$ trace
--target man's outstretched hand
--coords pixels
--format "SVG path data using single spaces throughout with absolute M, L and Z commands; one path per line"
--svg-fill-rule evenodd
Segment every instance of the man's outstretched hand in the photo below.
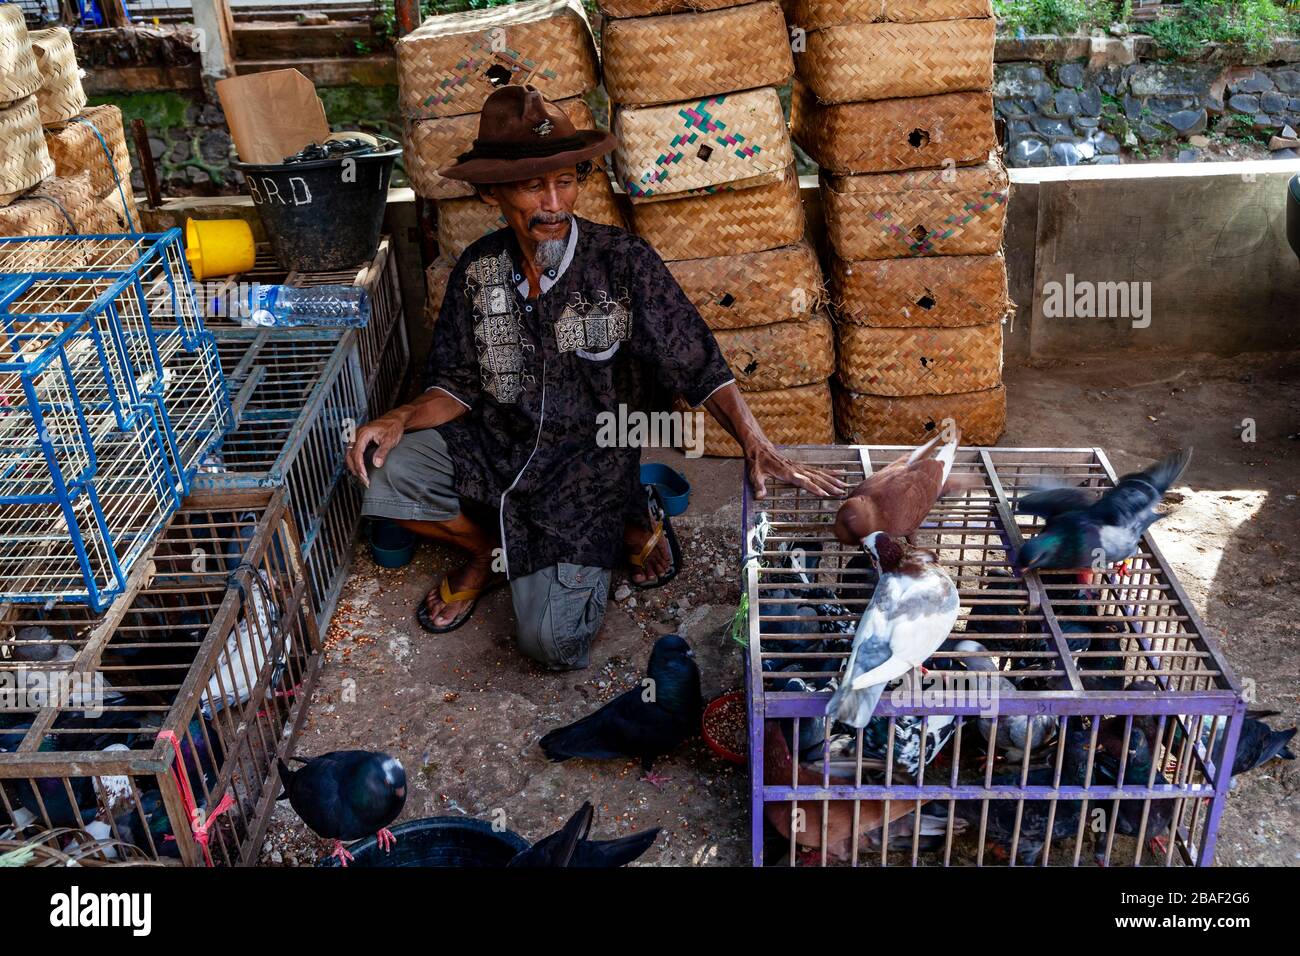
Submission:
M 369 483 L 366 462 L 367 450 L 372 444 L 375 448 L 372 460 L 375 466 L 382 466 L 387 454 L 400 442 L 405 430 L 403 422 L 390 413 L 364 425 L 357 430 L 354 441 L 348 448 L 345 459 L 348 470 L 359 478 L 368 489 Z
M 769 478 L 789 483 L 822 497 L 843 497 L 849 488 L 838 478 L 825 470 L 803 463 L 793 461 L 780 453 L 769 443 L 757 443 L 752 449 L 746 451 L 746 471 L 756 499 L 764 499 L 767 493 L 766 483 Z

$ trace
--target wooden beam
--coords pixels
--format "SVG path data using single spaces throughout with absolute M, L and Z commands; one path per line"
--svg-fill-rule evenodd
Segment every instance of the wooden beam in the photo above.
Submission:
M 355 57 L 360 50 L 366 50 L 375 44 L 373 30 L 368 22 L 343 22 L 318 25 L 287 22 L 261 21 L 235 24 L 234 31 L 240 60 L 268 60 L 290 58 Z
M 126 7 L 125 0 L 101 0 L 100 7 L 104 20 L 105 27 L 122 27 L 129 26 L 132 21 Z
M 420 25 L 419 0 L 395 0 L 394 5 L 398 36 L 410 33 Z
M 195 25 L 199 33 L 202 76 L 215 80 L 234 75 L 235 42 L 231 15 L 228 0 L 193 0 L 192 5 Z
M 380 55 L 355 58 L 343 58 L 242 60 L 237 65 L 238 74 L 243 75 L 262 71 L 295 68 L 308 77 L 316 87 L 371 86 L 394 85 L 397 81 L 395 61 L 392 52 Z

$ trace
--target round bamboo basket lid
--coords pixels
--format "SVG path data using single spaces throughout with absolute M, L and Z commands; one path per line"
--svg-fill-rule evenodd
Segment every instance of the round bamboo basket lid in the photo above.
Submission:
M 753 327 L 717 330 L 714 336 L 736 379 L 738 386 L 745 391 L 765 391 L 826 381 L 835 371 L 834 331 L 828 315 L 820 313 L 809 318 L 772 323 Z
M 622 18 L 704 11 L 739 5 L 749 0 L 597 0 L 597 4 L 602 14 L 607 18 Z
M 879 328 L 841 322 L 837 327 L 837 367 L 839 380 L 851 390 L 880 395 L 909 395 L 950 394 L 987 389 L 1001 384 L 1002 358 L 1002 323 L 995 322 L 984 325 L 949 328 Z
M 796 70 L 820 101 L 831 104 L 992 88 L 995 20 L 986 18 L 914 23 L 857 23 L 816 30 L 807 34 L 805 51 L 795 55 Z
M 945 419 L 952 419 L 960 427 L 963 444 L 993 446 L 1004 432 L 1006 413 L 1005 386 L 999 385 L 985 390 L 945 395 L 891 396 L 856 393 L 837 386 L 834 390 L 835 420 L 841 440 L 849 444 L 892 444 L 921 445 L 942 431 Z
M 64 122 L 80 114 L 86 105 L 87 99 L 81 81 L 81 71 L 78 65 L 70 32 L 65 27 L 33 31 L 30 35 L 33 51 L 43 79 L 41 88 L 36 92 L 42 123 L 48 125 Z
M 802 240 L 793 244 L 759 252 L 667 262 L 668 269 L 709 326 L 714 330 L 739 328 L 808 317 L 821 307 L 825 299 L 822 275 L 816 254 L 809 243 Z
M 992 156 L 987 163 L 977 166 L 852 176 L 823 176 L 821 185 L 827 235 L 836 253 L 844 259 L 855 260 L 944 255 L 994 254 L 1001 248 L 1008 192 L 1008 177 L 998 158 Z
M 992 97 L 990 92 L 963 92 L 834 105 L 820 105 L 805 84 L 796 80 L 792 93 L 791 136 L 821 168 L 835 174 L 884 172 L 920 168 L 965 166 L 984 162 L 997 145 Z
M 745 401 L 769 440 L 778 445 L 817 444 L 833 444 L 836 439 L 830 387 L 828 381 L 791 388 L 745 393 Z M 734 440 L 708 413 L 703 412 L 703 453 L 708 456 L 741 458 L 742 450 Z M 679 399 L 676 406 L 679 411 L 688 411 L 688 407 Z
M 619 143 L 614 155 L 619 184 L 633 200 L 698 191 L 778 173 L 795 161 L 778 94 L 770 87 L 669 105 L 616 109 L 613 124 Z
M 130 192 L 131 168 L 130 156 L 127 149 L 121 111 L 117 106 L 105 104 L 88 108 L 81 117 L 46 130 L 46 144 L 58 175 L 69 176 L 84 170 L 90 170 L 96 195 L 102 196 L 115 189 L 118 177 L 125 191 Z M 96 131 L 103 137 L 104 146 L 96 135 Z M 104 144 L 109 148 L 106 154 Z
M 834 258 L 831 268 L 832 300 L 838 320 L 874 327 L 926 327 L 947 328 L 997 323 L 1011 310 L 1004 257 L 1001 252 L 990 255 L 851 261 Z
M 501 85 L 533 84 L 551 101 L 577 96 L 599 85 L 599 71 L 593 37 L 581 5 L 574 0 L 527 0 L 519 3 L 428 17 L 420 27 L 395 42 L 399 92 L 399 110 L 410 119 L 478 113 L 488 96 Z
M 794 243 L 803 237 L 805 221 L 794 166 L 789 166 L 780 181 L 747 189 L 719 192 L 711 195 L 693 196 L 661 202 L 632 204 L 632 216 L 636 233 L 648 241 L 665 260 L 692 259 L 760 251 Z
M 612 20 L 605 24 L 602 35 L 603 74 L 606 88 L 612 103 L 644 106 L 704 98 L 759 87 L 783 85 L 793 74 L 794 64 L 783 15 L 774 0 L 765 0 L 706 12 Z
M 0 205 L 4 205 L 55 173 L 55 167 L 47 150 L 35 96 L 29 96 L 0 111 Z
M 425 198 L 440 199 L 474 195 L 472 184 L 442 177 L 438 172 L 471 148 L 478 133 L 480 113 L 411 121 L 405 124 L 403 157 L 407 175 L 416 193 Z M 579 97 L 572 97 L 558 103 L 578 129 L 590 130 L 597 127 L 589 106 Z
M 507 223 L 496 207 L 481 200 L 476 196 L 439 200 L 437 205 L 438 217 L 437 233 L 440 255 L 456 262 L 469 245 L 488 233 L 506 227 Z M 608 177 L 600 167 L 596 167 L 581 185 L 574 211 L 577 216 L 591 221 L 622 228 L 626 226 Z
M 792 0 L 790 24 L 810 31 L 833 26 L 887 21 L 902 23 L 988 17 L 993 16 L 991 0 Z
M 16 3 L 0 4 L 0 107 L 8 106 L 36 93 L 41 87 L 43 79 L 33 51 L 22 8 Z

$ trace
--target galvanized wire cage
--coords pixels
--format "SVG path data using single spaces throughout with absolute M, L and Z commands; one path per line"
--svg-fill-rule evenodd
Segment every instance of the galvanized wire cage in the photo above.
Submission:
M 859 731 L 825 718 L 828 694 L 848 655 L 856 625 L 873 592 L 876 574 L 862 552 L 839 544 L 829 530 L 839 503 L 778 483 L 762 501 L 744 497 L 748 614 L 747 688 L 753 807 L 752 846 L 755 866 L 787 856 L 790 864 L 956 865 L 1211 864 L 1245 706 L 1236 680 L 1158 548 L 1147 535 L 1135 557 L 1098 575 L 1012 573 L 1008 560 L 1039 521 L 1014 514 L 1015 502 L 1046 475 L 1093 487 L 1110 487 L 1116 475 L 1099 449 L 988 448 L 960 450 L 953 470 L 979 476 L 979 488 L 939 500 L 914 542 L 935 551 L 958 587 L 962 611 L 952 636 L 927 663 L 928 676 L 885 692 L 868 725 Z M 835 472 L 851 485 L 910 448 L 798 446 L 791 453 Z
M 240 425 L 226 437 L 221 452 L 195 480 L 196 488 L 219 489 L 285 486 L 296 526 L 302 529 L 304 560 L 313 584 L 310 596 L 321 630 L 326 626 L 347 571 L 351 543 L 359 521 L 359 504 L 345 474 L 344 453 L 356 430 L 368 418 L 364 384 L 354 340 L 339 331 L 296 329 L 292 330 L 223 330 L 215 333 L 219 355 L 228 380 L 235 391 Z M 342 534 L 350 546 L 341 549 L 332 543 L 317 548 L 317 542 L 332 542 Z
M 275 759 L 290 755 L 319 670 L 318 637 L 309 607 L 298 541 L 284 491 L 257 489 L 188 498 L 132 575 L 130 589 L 102 616 L 74 606 L 44 610 L 27 605 L 0 605 L 0 666 L 13 690 L 0 708 L 0 840 L 24 839 L 62 827 L 83 827 L 96 838 L 134 846 L 152 859 L 233 864 L 254 862 L 279 785 Z

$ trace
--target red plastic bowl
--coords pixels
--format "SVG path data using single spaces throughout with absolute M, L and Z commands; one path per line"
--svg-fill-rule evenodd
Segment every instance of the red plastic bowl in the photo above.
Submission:
M 727 746 L 715 739 L 709 732 L 710 720 L 729 706 L 738 709 L 743 721 L 745 714 L 743 691 L 736 691 L 721 695 L 710 702 L 703 711 L 702 724 L 702 735 L 706 744 L 715 755 L 724 760 L 737 764 L 747 764 L 747 755 L 733 751 Z

